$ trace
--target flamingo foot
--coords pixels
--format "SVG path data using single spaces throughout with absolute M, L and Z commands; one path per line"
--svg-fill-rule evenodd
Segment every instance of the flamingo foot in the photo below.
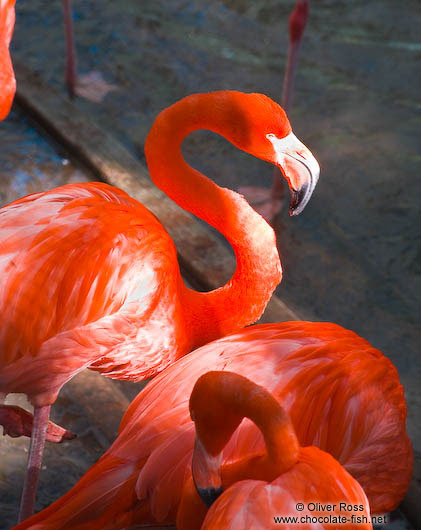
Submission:
M 282 196 L 275 195 L 272 189 L 252 186 L 238 187 L 238 192 L 243 195 L 246 199 L 261 216 L 271 225 L 276 216 L 282 209 Z
M 88 73 L 80 75 L 76 78 L 74 89 L 74 94 L 99 104 L 103 100 L 108 93 L 119 89 L 118 85 L 111 84 L 106 81 L 101 73 L 97 71 L 92 71 Z
M 17 437 L 24 436 L 31 437 L 33 426 L 33 415 L 29 412 L 18 406 L 8 405 L 0 405 L 0 423 L 3 427 L 3 435 L 7 435 L 11 437 Z M 46 440 L 57 443 L 75 438 L 77 435 L 63 428 L 51 421 L 49 421 L 47 427 L 46 436 Z

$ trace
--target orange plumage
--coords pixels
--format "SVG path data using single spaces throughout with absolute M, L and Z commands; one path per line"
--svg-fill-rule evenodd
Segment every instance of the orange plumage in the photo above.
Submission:
M 319 167 L 309 150 L 294 137 L 284 110 L 264 95 L 223 91 L 189 96 L 163 111 L 157 118 L 146 140 L 145 153 L 153 181 L 182 207 L 201 217 L 224 234 L 231 243 L 237 258 L 237 269 L 227 285 L 208 293 L 200 293 L 187 288 L 181 277 L 174 244 L 158 220 L 144 207 L 121 190 L 99 183 L 74 184 L 22 198 L 0 209 L 0 271 L 4 282 L 0 297 L 2 324 L 0 331 L 0 397 L 11 392 L 26 392 L 35 409 L 30 461 L 32 469 L 39 468 L 50 409 L 62 385 L 79 371 L 88 366 L 110 377 L 138 380 L 152 376 L 192 349 L 251 323 L 259 318 L 281 277 L 281 268 L 273 231 L 240 195 L 218 186 L 187 164 L 181 154 L 181 144 L 185 136 L 197 129 L 208 129 L 223 135 L 239 148 L 282 167 L 292 191 L 291 212 L 297 214 L 303 209 L 316 185 Z M 32 511 L 31 502 L 24 500 L 20 518 Z M 28 489 L 33 492 L 34 484 L 24 488 L 24 498 Z M 13 432 L 13 426 L 6 426 L 6 432 Z
M 9 51 L 9 47 L 13 31 L 15 20 L 15 0 L 0 0 L 0 120 L 4 119 L 9 113 L 15 93 L 16 87 L 16 83 Z
M 291 419 L 282 406 L 265 388 L 257 385 L 241 375 L 227 371 L 210 371 L 201 376 L 195 384 L 190 399 L 190 414 L 195 423 L 196 437 L 192 461 L 192 477 L 185 484 L 177 516 L 177 529 L 182 530 L 230 530 L 282 528 L 286 529 L 301 528 L 311 529 L 340 528 L 345 522 L 348 529 L 372 529 L 367 497 L 358 482 L 330 455 L 315 447 L 300 447 Z M 246 455 L 232 463 L 220 464 L 223 449 L 244 418 L 249 419 L 260 431 L 264 439 L 264 449 L 261 453 Z M 274 518 L 286 518 L 281 523 Z
M 121 528 L 137 522 L 174 521 L 184 483 L 188 478 L 194 440 L 194 426 L 189 416 L 188 402 L 194 383 L 204 373 L 210 370 L 227 370 L 244 375 L 273 394 L 290 415 L 301 446 L 313 445 L 330 454 L 360 483 L 368 497 L 372 513 L 380 513 L 394 509 L 406 493 L 412 470 L 412 449 L 405 429 L 406 407 L 403 390 L 393 364 L 366 341 L 354 333 L 334 324 L 301 322 L 254 326 L 204 346 L 181 359 L 149 383 L 132 403 L 122 420 L 118 438 L 106 453 L 84 476 L 72 490 L 49 507 L 18 527 L 35 529 L 39 523 L 46 530 L 59 530 L 90 528 Z M 243 420 L 223 452 L 224 463 L 234 462 L 243 456 L 261 452 L 264 446 L 262 437 L 255 425 Z
M 100 359 L 97 367 L 111 376 L 144 378 L 155 364 L 157 369 L 180 348 L 186 347 L 187 338 L 177 328 L 177 338 L 171 329 L 160 336 L 157 330 L 153 341 L 147 340 L 139 330 L 146 326 L 151 334 L 154 325 L 163 331 L 170 321 L 174 320 L 173 328 L 182 327 L 181 311 L 177 313 L 177 304 L 170 305 L 167 300 L 173 292 L 177 293 L 181 279 L 179 274 L 167 275 L 176 265 L 176 250 L 170 238 L 158 221 L 147 209 L 120 190 L 100 182 L 67 186 L 21 199 L 0 210 L 0 264 L 2 276 L 5 280 L 0 301 L 0 308 L 4 324 L 0 330 L 1 360 L 0 387 L 4 392 L 25 392 L 36 406 L 53 401 L 59 389 L 74 373 Z M 114 363 L 109 367 L 106 354 L 112 356 Z M 147 325 L 154 317 L 157 322 Z
M 203 523 L 200 527 L 201 530 L 241 530 L 248 528 L 255 530 L 279 529 L 286 530 L 317 530 L 346 528 L 348 530 L 367 530 L 372 528 L 368 502 L 363 490 L 356 480 L 330 455 L 314 447 L 301 448 L 298 460 L 294 467 L 269 483 L 261 480 L 244 480 L 229 487 L 216 501 L 209 510 Z M 297 522 L 279 522 L 275 522 L 275 517 L 297 517 Z M 321 506 L 332 507 L 331 512 L 313 508 Z M 302 503 L 305 507 L 303 511 L 296 510 L 297 503 Z M 179 530 L 188 530 L 182 526 L 178 526 Z
M 181 156 L 180 147 L 183 137 L 198 128 L 207 128 L 223 134 L 240 148 L 278 164 L 279 157 L 265 135 L 270 130 L 280 136 L 291 133 L 289 123 L 281 108 L 263 95 L 232 92 L 188 96 L 159 115 L 146 141 L 146 154 L 152 177 L 157 185 L 184 208 L 199 215 L 226 235 L 234 247 L 238 262 L 233 278 L 225 286 L 210 293 L 199 293 L 186 288 L 181 278 L 174 244 L 161 224 L 146 208 L 119 189 L 100 183 L 74 184 L 22 198 L 0 209 L 0 267 L 5 283 L 0 298 L 0 310 L 3 320 L 0 336 L 0 392 L 25 392 L 35 406 L 52 404 L 60 388 L 75 373 L 88 365 L 111 377 L 137 379 L 151 376 L 191 349 L 246 325 L 258 318 L 281 277 L 281 270 L 273 231 L 240 196 L 215 184 L 185 163 Z M 299 182 L 308 187 L 309 172 L 302 162 L 290 163 L 284 170 L 290 183 Z M 312 156 L 303 146 L 302 156 Z

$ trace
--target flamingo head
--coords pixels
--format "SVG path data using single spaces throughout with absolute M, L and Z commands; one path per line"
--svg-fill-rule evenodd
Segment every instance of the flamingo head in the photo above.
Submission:
M 318 162 L 307 147 L 293 134 L 291 126 L 285 111 L 270 98 L 262 94 L 251 94 L 233 93 L 237 100 L 237 105 L 233 106 L 235 113 L 232 117 L 232 122 L 236 124 L 236 128 L 232 132 L 230 139 L 236 146 L 254 156 L 267 161 L 279 167 L 289 186 L 291 195 L 290 206 L 290 215 L 297 215 L 302 212 L 310 199 L 318 180 L 320 170 Z
M 266 137 L 273 147 L 273 157 L 272 162 L 278 166 L 288 182 L 291 194 L 290 207 L 290 215 L 297 215 L 301 213 L 309 201 L 316 186 L 319 177 L 320 169 L 319 165 L 317 161 L 310 151 L 292 132 L 283 137 L 279 137 L 274 133 L 267 133 Z

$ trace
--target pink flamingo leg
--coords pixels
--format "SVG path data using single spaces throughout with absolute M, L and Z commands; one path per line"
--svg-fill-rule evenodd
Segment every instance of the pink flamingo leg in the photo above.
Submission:
M 35 407 L 34 412 L 34 417 L 33 430 L 30 445 L 28 460 L 21 501 L 19 515 L 19 523 L 33 514 L 34 509 L 38 482 L 46 436 L 50 413 L 51 405 L 41 407 Z
M 69 97 L 72 99 L 77 96 L 85 98 L 99 104 L 110 91 L 118 90 L 118 86 L 107 82 L 99 71 L 93 71 L 79 75 L 77 73 L 77 56 L 74 33 L 73 20 L 71 4 L 71 0 L 62 0 L 66 42 L 66 78 L 65 80 Z
M 290 39 L 287 54 L 287 60 L 281 103 L 282 107 L 288 112 L 291 106 L 294 84 L 297 63 L 299 51 L 301 45 L 302 37 L 308 17 L 308 1 L 300 2 L 299 0 L 291 16 L 290 23 Z M 299 10 L 298 20 L 293 16 L 296 11 L 298 6 L 303 4 L 307 6 L 303 11 Z
M 287 60 L 281 102 L 282 106 L 287 113 L 290 109 L 292 98 L 296 68 L 301 41 L 308 18 L 309 12 L 309 5 L 308 0 L 297 0 L 296 4 L 289 18 L 289 41 L 287 53 Z M 241 187 L 238 191 L 243 194 L 256 211 L 262 215 L 269 223 L 273 223 L 274 219 L 282 208 L 283 192 L 280 170 L 275 167 L 273 171 L 273 176 L 272 185 L 270 189 L 252 186 L 248 187 Z
M 71 0 L 62 0 L 63 8 L 63 16 L 65 28 L 66 46 L 66 83 L 69 96 L 71 99 L 75 96 L 77 60 L 72 14 L 71 5 Z

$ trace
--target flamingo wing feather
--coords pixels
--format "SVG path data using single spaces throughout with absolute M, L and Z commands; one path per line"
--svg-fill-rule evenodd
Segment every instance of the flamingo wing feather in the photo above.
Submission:
M 15 0 L 0 0 L 0 120 L 5 119 L 10 110 L 16 90 L 16 81 L 10 56 L 9 47 L 12 36 L 15 20 Z
M 312 518 L 318 516 L 344 516 L 350 519 L 345 527 L 352 529 L 371 529 L 370 512 L 367 497 L 359 484 L 334 458 L 314 447 L 308 447 L 301 450 L 300 460 L 293 468 L 270 483 L 254 480 L 241 481 L 228 488 L 216 501 L 209 510 L 201 530 L 239 530 L 244 528 L 263 529 L 278 528 L 291 529 L 299 527 L 305 530 L 312 530 L 336 527 L 322 522 L 311 522 Z M 319 503 L 324 506 L 336 505 L 332 511 L 322 512 L 308 508 L 310 503 Z M 292 521 L 281 524 L 275 521 L 275 517 L 289 517 L 299 517 L 298 523 Z M 350 520 L 352 514 L 366 517 L 366 523 L 354 523 Z M 349 511 L 340 509 L 341 502 L 348 506 L 355 505 L 359 508 Z M 304 511 L 297 511 L 297 503 L 303 503 Z
M 194 442 L 194 426 L 189 413 L 189 398 L 197 378 L 210 370 L 226 370 L 242 374 L 270 391 L 290 415 L 301 446 L 316 445 L 333 455 L 366 489 L 372 511 L 379 513 L 393 509 L 401 499 L 409 483 L 412 467 L 412 452 L 405 428 L 406 409 L 403 390 L 392 362 L 354 333 L 332 324 L 294 322 L 289 323 L 257 325 L 199 348 L 176 362 L 152 380 L 130 405 L 122 420 L 118 437 L 102 459 L 115 458 L 123 465 L 135 466 L 134 497 L 131 509 L 136 522 L 160 522 L 171 519 L 180 501 L 182 490 L 180 486 L 188 478 Z M 224 449 L 223 462 L 229 463 L 248 455 L 263 452 L 264 443 L 261 433 L 251 421 L 243 421 Z M 68 505 L 79 505 L 81 501 L 77 486 L 66 495 Z M 90 483 L 90 469 L 85 476 L 86 488 Z M 400 456 L 392 462 L 390 455 L 396 452 Z M 43 521 L 43 511 L 35 517 Z M 118 504 L 114 504 L 114 511 L 120 512 Z M 146 512 L 137 512 L 147 506 Z
M 64 186 L 43 194 L 33 194 L 0 209 L 0 272 L 5 281 L 0 296 L 0 309 L 3 319 L 0 335 L 0 359 L 2 366 L 24 377 L 26 371 L 18 370 L 17 363 L 38 358 L 39 370 L 47 376 L 56 370 L 67 374 L 69 379 L 76 371 L 98 359 L 114 348 L 118 351 L 127 342 L 136 342 L 140 320 L 159 296 L 158 277 L 176 258 L 174 246 L 157 219 L 139 203 L 120 190 L 99 182 Z M 11 391 L 18 392 L 24 383 L 14 382 Z M 0 382 L 7 392 L 6 376 L 5 372 L 0 378 Z M 31 393 L 43 393 L 41 386 Z

